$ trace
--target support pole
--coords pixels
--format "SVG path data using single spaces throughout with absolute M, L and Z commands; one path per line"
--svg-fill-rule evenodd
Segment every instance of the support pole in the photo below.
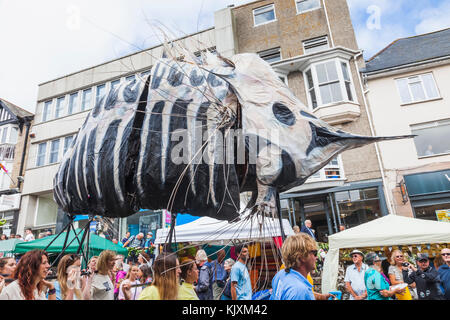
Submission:
M 44 251 L 48 251 L 47 250 L 56 240 L 63 232 L 67 231 L 69 233 L 71 225 L 73 224 L 74 217 L 73 216 L 69 216 L 70 221 L 64 227 L 54 238 L 45 248 Z M 68 234 L 66 236 L 66 240 L 64 241 L 67 241 L 67 238 Z
M 281 235 L 282 233 L 282 238 L 283 242 L 285 241 L 286 237 L 283 226 L 282 219 L 281 210 L 280 199 L 278 190 L 276 190 L 276 199 L 277 211 L 280 225 Z

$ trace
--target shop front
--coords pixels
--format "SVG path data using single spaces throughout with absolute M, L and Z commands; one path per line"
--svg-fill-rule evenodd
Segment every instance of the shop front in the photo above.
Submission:
M 437 171 L 404 175 L 404 182 L 411 205 L 413 209 L 414 217 L 422 219 L 438 221 L 450 222 L 450 169 Z
M 339 225 L 345 225 L 347 229 L 375 219 L 388 214 L 381 180 L 370 181 L 350 183 L 340 186 L 316 191 L 291 194 L 284 193 L 280 197 L 282 204 L 282 213 L 283 217 L 289 219 L 292 226 L 297 225 L 301 227 L 306 220 L 310 220 L 315 231 L 316 239 L 320 242 L 328 242 L 328 236 L 339 231 Z

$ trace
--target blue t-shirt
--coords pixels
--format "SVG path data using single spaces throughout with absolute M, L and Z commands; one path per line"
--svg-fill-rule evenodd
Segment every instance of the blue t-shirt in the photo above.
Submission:
M 246 265 L 238 261 L 233 265 L 230 276 L 232 282 L 237 282 L 236 292 L 237 296 L 237 300 L 252 300 L 252 290 L 250 278 Z
M 391 300 L 391 298 L 382 296 L 380 293 L 381 290 L 389 290 L 389 283 L 385 279 L 379 272 L 372 268 L 368 268 L 365 273 L 364 278 L 367 290 L 367 296 L 368 294 L 367 300 Z
M 313 292 L 311 283 L 301 274 L 294 270 L 292 268 L 288 274 L 285 270 L 280 270 L 274 277 L 272 281 L 272 294 L 269 300 L 315 300 Z

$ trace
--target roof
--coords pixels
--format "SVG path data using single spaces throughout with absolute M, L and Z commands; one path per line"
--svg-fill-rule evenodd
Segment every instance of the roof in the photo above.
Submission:
M 404 66 L 415 63 L 443 57 L 450 56 L 450 28 L 445 29 L 434 32 L 396 40 L 389 45 L 366 62 L 366 68 L 361 72 L 368 73 L 378 71 L 395 67 Z
M 0 102 L 4 103 L 8 109 L 18 117 L 21 118 L 32 116 L 34 116 L 34 114 L 27 111 L 19 107 L 4 99 L 0 98 Z

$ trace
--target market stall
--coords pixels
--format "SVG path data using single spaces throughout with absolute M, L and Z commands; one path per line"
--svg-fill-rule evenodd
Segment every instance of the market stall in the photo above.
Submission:
M 17 244 L 20 243 L 24 242 L 24 240 L 18 239 L 10 239 L 6 240 L 0 241 L 0 257 L 4 256 L 5 257 L 9 256 L 13 256 L 13 253 Z
M 325 258 L 322 279 L 322 293 L 335 291 L 337 281 L 340 251 L 344 250 L 359 249 L 365 248 L 374 251 L 382 251 L 388 247 L 395 247 L 401 250 L 428 252 L 432 258 L 442 246 L 450 244 L 450 223 L 411 218 L 391 214 L 333 235 L 329 236 L 329 250 Z
M 47 246 L 55 239 L 56 235 L 46 237 L 32 241 L 19 243 L 15 246 L 14 253 L 21 254 L 36 249 L 45 249 L 49 253 L 59 253 L 63 250 L 66 234 L 62 233 L 47 249 Z M 127 249 L 115 244 L 109 240 L 92 233 L 91 232 L 89 242 L 89 256 L 99 255 L 104 250 L 111 250 L 123 255 L 126 256 L 128 253 Z M 78 241 L 75 238 L 75 232 L 71 231 L 68 238 L 68 243 L 71 243 L 67 247 L 65 251 L 68 254 L 73 253 L 77 253 L 79 245 Z M 81 234 L 81 229 L 76 229 L 76 234 Z M 85 243 L 82 248 L 84 250 Z M 79 236 L 80 240 L 81 236 Z
M 173 242 L 178 244 L 177 248 L 179 257 L 188 256 L 186 257 L 194 258 L 196 249 L 201 247 L 206 251 L 211 260 L 215 259 L 215 253 L 222 248 L 226 251 L 226 256 L 236 259 L 233 246 L 239 243 L 245 243 L 249 245 L 250 260 L 248 264 L 253 289 L 256 291 L 259 289 L 264 289 L 270 286 L 271 280 L 282 264 L 279 254 L 279 249 L 282 243 L 281 239 L 282 233 L 280 226 L 279 220 L 255 215 L 253 218 L 243 219 L 237 222 L 229 223 L 226 221 L 221 221 L 208 217 L 203 217 L 189 223 L 175 227 Z M 158 229 L 156 236 L 155 244 L 160 245 L 166 243 L 169 229 Z M 282 219 L 284 235 L 289 236 L 294 234 L 288 220 Z

